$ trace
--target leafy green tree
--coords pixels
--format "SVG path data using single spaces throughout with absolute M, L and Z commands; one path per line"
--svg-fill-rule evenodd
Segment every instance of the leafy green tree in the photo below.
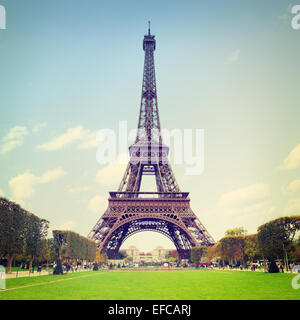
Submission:
M 261 253 L 258 241 L 258 237 L 257 234 L 252 234 L 254 235 L 248 235 L 244 237 L 245 241 L 245 245 L 244 250 L 246 257 L 252 262 L 257 259 L 263 258 L 262 257 L 262 253 Z
M 208 260 L 212 262 L 213 261 L 220 261 L 222 257 L 221 252 L 221 246 L 219 242 L 218 242 L 212 246 L 208 247 L 207 254 Z
M 100 261 L 98 262 L 101 264 L 107 264 L 108 258 L 107 254 L 105 253 L 103 254 L 99 254 Z
M 122 260 L 126 258 L 127 257 L 126 253 L 122 252 L 124 251 L 119 251 L 116 255 L 116 259 L 118 260 Z
M 59 259 L 65 260 L 67 261 L 71 260 L 75 261 L 80 260 L 95 261 L 96 257 L 97 247 L 95 242 L 74 232 L 70 231 L 54 230 L 53 235 L 54 240 L 58 249 L 58 255 Z
M 54 262 L 59 258 L 58 255 L 57 246 L 53 238 L 49 238 L 51 239 L 48 239 L 49 257 L 49 262 L 53 263 Z
M 237 228 L 229 229 L 225 232 L 225 236 L 245 236 L 247 234 L 247 230 L 246 230 L 242 227 L 235 227 Z
M 48 265 L 48 261 L 50 260 L 50 249 L 48 239 L 41 239 L 39 242 L 37 253 L 37 259 L 38 263 L 41 263 L 46 261 Z
M 166 260 L 169 262 L 175 262 L 178 260 L 176 258 L 172 257 L 171 257 Z
M 47 220 L 38 218 L 32 214 L 27 220 L 26 231 L 25 243 L 24 254 L 28 257 L 29 261 L 29 269 L 31 269 L 34 259 L 38 257 L 38 255 L 43 255 L 42 250 L 43 245 L 45 249 L 45 245 L 43 242 L 46 238 L 48 233 L 49 223 Z
M 26 230 L 25 226 L 29 215 L 30 214 L 19 206 L 19 205 L 4 198 L 0 198 L 0 248 L 1 256 L 7 258 L 6 272 L 10 272 L 13 258 L 15 255 L 23 253 L 24 243 Z
M 4 198 L 0 198 L 0 253 L 7 258 L 7 266 L 6 271 L 10 273 L 12 261 L 14 256 L 24 254 L 32 258 L 37 255 L 38 241 L 45 238 L 48 228 L 48 221 L 39 218 L 33 214 L 23 209 L 19 205 Z
M 220 240 L 221 252 L 221 256 L 223 261 L 228 261 L 231 265 L 235 262 L 240 261 L 244 264 L 245 262 L 245 254 L 244 249 L 245 245 L 245 241 L 243 236 L 226 236 Z
M 298 239 L 297 241 L 293 241 L 287 248 L 289 258 L 290 256 L 291 261 L 295 262 L 300 261 L 300 240 Z
M 294 216 L 290 217 L 282 217 L 271 221 L 262 225 L 258 229 L 258 241 L 260 249 L 264 257 L 265 257 L 271 262 L 278 258 L 283 258 L 287 270 L 288 268 L 288 258 L 287 251 L 294 239 L 296 232 L 300 230 L 300 216 Z
M 168 250 L 165 256 L 166 259 L 168 259 L 172 257 L 172 250 Z
M 207 247 L 205 246 L 201 246 L 199 247 L 193 247 L 191 248 L 191 252 L 190 259 L 192 263 L 196 263 L 197 268 L 203 256 L 205 256 L 207 253 Z

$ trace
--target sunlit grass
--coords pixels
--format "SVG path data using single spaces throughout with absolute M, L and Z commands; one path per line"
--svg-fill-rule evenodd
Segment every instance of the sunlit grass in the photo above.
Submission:
M 63 276 L 43 276 L 31 278 L 7 279 L 7 285 L 8 291 L 0 292 L 0 299 L 38 300 L 43 299 L 52 299 L 66 300 L 73 299 L 82 300 L 86 299 L 101 300 L 175 300 L 189 299 L 194 300 L 223 300 L 240 299 L 271 300 L 284 299 L 291 300 L 300 299 L 300 290 L 292 289 L 291 280 L 296 275 L 288 274 L 268 274 L 260 272 L 225 271 L 219 270 L 187 270 L 183 271 L 94 271 L 68 274 Z

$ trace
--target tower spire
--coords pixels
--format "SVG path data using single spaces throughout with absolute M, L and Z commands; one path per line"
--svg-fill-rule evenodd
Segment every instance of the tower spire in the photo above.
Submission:
M 161 143 L 160 126 L 157 98 L 156 83 L 155 75 L 154 56 L 154 52 L 156 48 L 156 43 L 155 36 L 151 34 L 151 23 L 152 22 L 148 21 L 148 34 L 144 36 L 143 45 L 143 49 L 145 52 L 143 79 L 141 100 L 139 121 L 138 124 L 138 133 L 136 138 L 136 142 L 145 140 L 150 141 L 156 141 Z

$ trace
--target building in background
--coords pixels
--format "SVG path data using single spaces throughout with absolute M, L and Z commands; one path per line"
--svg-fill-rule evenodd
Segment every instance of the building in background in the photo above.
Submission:
M 149 263 L 153 262 L 156 263 L 167 261 L 166 260 L 167 253 L 171 251 L 160 246 L 156 247 L 152 252 L 147 253 L 141 252 L 134 246 L 131 246 L 127 249 L 123 249 L 122 251 L 126 253 L 129 257 L 132 257 L 134 263 L 138 263 L 142 262 Z
M 133 258 L 133 262 L 140 262 L 140 251 L 134 246 L 130 246 L 129 249 L 124 249 L 124 250 L 128 256 Z
M 152 252 L 153 260 L 155 262 L 161 262 L 166 260 L 166 255 L 169 250 L 167 250 L 160 246 L 156 247 Z

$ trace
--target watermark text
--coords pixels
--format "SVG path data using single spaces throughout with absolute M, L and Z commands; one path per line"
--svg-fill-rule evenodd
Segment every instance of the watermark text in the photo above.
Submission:
M 5 30 L 6 28 L 6 10 L 4 6 L 2 5 L 0 5 L 0 28 L 1 30 Z
M 300 28 L 300 5 L 296 5 L 292 7 L 291 11 L 294 16 L 291 22 L 291 25 L 294 30 L 299 30 Z

